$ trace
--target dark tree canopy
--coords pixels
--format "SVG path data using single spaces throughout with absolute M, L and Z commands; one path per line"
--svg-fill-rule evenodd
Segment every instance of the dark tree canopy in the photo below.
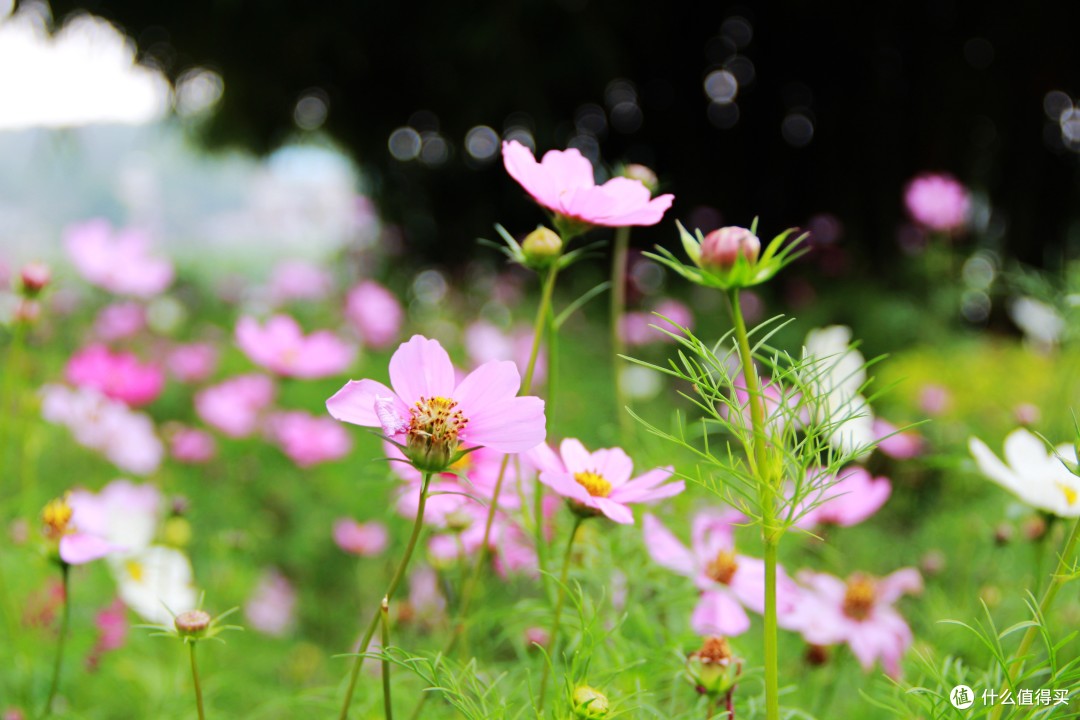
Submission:
M 676 197 L 675 214 L 687 219 L 699 205 L 717 208 L 729 222 L 743 223 L 760 214 L 765 233 L 804 223 L 813 213 L 832 212 L 845 222 L 846 237 L 879 261 L 894 255 L 903 184 L 919 170 L 946 170 L 987 195 L 1006 221 L 1008 249 L 1036 264 L 1062 249 L 1077 217 L 1077 154 L 1063 146 L 1059 126 L 1044 113 L 1044 96 L 1051 90 L 1080 94 L 1080 57 L 1070 8 L 1049 3 L 956 4 L 951 2 L 862 3 L 844 12 L 801 0 L 745 5 L 722 3 L 636 3 L 623 0 L 587 0 L 423 3 L 307 0 L 148 2 L 144 0 L 52 0 L 57 19 L 84 9 L 113 21 L 136 40 L 142 59 L 160 66 L 174 79 L 197 65 L 217 70 L 225 79 L 226 93 L 205 132 L 208 142 L 266 151 L 296 133 L 297 101 L 309 94 L 330 108 L 322 128 L 356 157 L 385 212 L 403 225 L 413 245 L 435 260 L 463 257 L 497 220 L 517 232 L 529 229 L 540 217 L 502 170 L 496 156 L 483 163 L 465 151 L 465 135 L 474 126 L 489 126 L 502 136 L 512 125 L 530 129 L 541 151 L 575 142 L 612 163 L 625 160 L 649 163 Z M 438 142 L 427 147 L 430 162 L 395 160 L 387 147 L 391 132 L 406 125 L 449 143 L 445 162 Z M 712 106 L 703 83 L 710 73 L 725 67 L 740 81 L 734 104 Z M 634 235 L 637 243 L 673 240 L 673 229 L 668 225 Z M 731 92 L 719 78 L 714 95 Z

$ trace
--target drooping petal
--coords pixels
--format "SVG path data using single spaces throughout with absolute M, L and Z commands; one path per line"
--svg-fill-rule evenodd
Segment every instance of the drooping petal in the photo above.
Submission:
M 584 487 L 575 481 L 572 476 L 562 473 L 545 471 L 540 473 L 539 478 L 541 482 L 554 490 L 561 496 L 570 498 L 593 507 L 593 499 Z
M 381 427 L 382 425 L 376 406 L 376 399 L 391 399 L 394 408 L 400 417 L 405 418 L 409 416 L 408 408 L 390 388 L 374 380 L 365 379 L 358 381 L 350 381 L 325 402 L 329 414 L 337 420 L 367 427 Z
M 467 419 L 481 413 L 485 408 L 496 405 L 516 396 L 520 388 L 521 381 L 516 364 L 511 361 L 492 361 L 482 365 L 467 376 L 453 391 L 453 399 L 459 403 L 459 409 Z
M 654 515 L 646 514 L 643 521 L 643 532 L 646 549 L 652 559 L 662 566 L 688 577 L 694 577 L 696 563 L 693 555 Z
M 664 467 L 651 470 L 615 489 L 613 495 L 617 493 L 620 502 L 638 502 L 652 496 L 660 485 L 672 475 L 673 467 Z M 671 494 L 677 494 L 682 490 L 677 490 Z
M 62 537 L 59 544 L 59 553 L 62 560 L 71 565 L 78 565 L 87 563 L 107 556 L 117 548 L 104 538 L 85 533 L 74 533 Z
M 471 445 L 479 445 L 505 453 L 517 453 L 527 451 L 542 443 L 546 437 L 546 420 L 544 412 L 544 401 L 534 396 L 512 398 L 484 408 L 468 418 L 468 423 L 461 437 Z
M 699 635 L 737 636 L 750 628 L 750 619 L 740 604 L 725 591 L 707 591 L 702 594 L 691 618 L 691 627 Z
M 685 481 L 679 480 L 651 489 L 633 491 L 626 493 L 620 488 L 615 489 L 610 496 L 614 501 L 623 502 L 653 503 L 682 493 L 685 489 Z
M 626 506 L 609 498 L 601 497 L 593 497 L 593 504 L 606 516 L 610 519 L 621 524 L 633 524 L 633 512 Z
M 452 397 L 456 382 L 454 368 L 446 351 L 438 342 L 415 334 L 411 339 L 401 345 L 391 358 L 389 365 L 389 373 L 391 385 L 403 402 L 408 405 L 417 401 L 422 397 Z

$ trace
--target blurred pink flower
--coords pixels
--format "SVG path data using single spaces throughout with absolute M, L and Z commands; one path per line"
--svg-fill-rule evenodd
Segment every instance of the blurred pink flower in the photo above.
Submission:
M 149 237 L 136 229 L 126 229 L 114 232 L 107 220 L 96 219 L 69 226 L 65 231 L 64 243 L 67 251 L 80 274 L 90 283 L 114 293 L 145 298 L 156 296 L 167 288 L 173 278 L 173 267 L 169 261 L 151 256 Z
M 176 345 L 168 355 L 167 362 L 168 368 L 176 378 L 182 382 L 195 383 L 206 379 L 212 374 L 216 366 L 218 354 L 217 350 L 212 344 L 203 342 Z
M 295 300 L 317 300 L 327 297 L 333 286 L 333 278 L 330 272 L 314 263 L 303 260 L 292 259 L 280 262 L 274 267 L 268 287 L 271 303 L 279 304 Z
M 563 439 L 558 455 L 546 445 L 539 446 L 530 455 L 530 460 L 541 470 L 539 480 L 565 498 L 575 510 L 602 514 L 620 524 L 633 524 L 633 514 L 628 505 L 634 503 L 650 503 L 679 494 L 686 488 L 683 480 L 664 484 L 674 471 L 671 467 L 655 468 L 632 480 L 633 462 L 621 448 L 602 449 L 590 454 L 580 441 L 575 439 Z
M 805 501 L 805 505 L 814 505 L 796 523 L 796 527 L 807 529 L 824 524 L 830 524 L 848 527 L 862 522 L 877 512 L 891 496 L 891 481 L 886 477 L 874 477 L 862 467 L 852 466 L 842 470 L 835 478 L 818 470 L 808 471 L 808 481 L 814 485 Z
M 863 574 L 854 574 L 846 582 L 825 573 L 801 572 L 797 578 L 806 586 L 792 618 L 792 627 L 800 632 L 808 643 L 815 645 L 847 643 L 863 668 L 869 671 L 879 658 L 887 673 L 894 678 L 900 675 L 899 661 L 913 639 L 910 627 L 892 606 L 904 593 L 920 593 L 923 587 L 921 575 L 913 568 L 903 568 L 884 578 L 875 579 Z
M 904 460 L 913 458 L 922 454 L 924 447 L 924 442 L 922 436 L 913 430 L 899 431 L 895 425 L 881 418 L 875 418 L 873 422 L 873 433 L 878 441 L 877 448 L 885 454 L 895 459 Z
M 292 461 L 303 469 L 321 463 L 339 459 L 348 454 L 352 447 L 351 437 L 341 425 L 328 418 L 315 416 L 301 411 L 289 411 L 272 414 L 267 421 L 267 434 Z
M 132 407 L 148 404 L 157 398 L 163 388 L 165 380 L 163 371 L 156 365 L 141 363 L 132 353 L 120 352 L 114 353 L 102 345 L 93 345 L 83 349 L 70 358 L 66 367 L 66 379 L 76 386 L 98 390 L 108 397 L 121 401 Z
M 783 434 L 788 425 L 794 421 L 795 427 L 809 423 L 809 409 L 803 405 L 802 393 L 792 388 L 783 386 L 769 378 L 759 377 L 759 381 L 763 400 L 764 419 L 768 434 L 774 438 Z M 740 406 L 741 426 L 748 429 L 752 426 L 750 407 L 750 394 L 746 387 L 745 377 L 741 373 L 733 378 L 734 400 Z M 731 408 L 725 404 L 719 409 L 725 418 L 731 419 Z
M 250 627 L 265 634 L 273 636 L 281 636 L 287 633 L 294 623 L 297 600 L 297 594 L 293 586 L 281 572 L 274 568 L 263 573 L 258 583 L 244 606 L 244 613 Z
M 506 170 L 540 205 L 564 217 L 589 224 L 612 227 L 656 225 L 670 207 L 675 196 L 666 194 L 653 199 L 648 188 L 638 180 L 616 176 L 600 186 L 596 186 L 591 163 L 576 149 L 547 152 L 538 164 L 532 151 L 515 140 L 503 142 L 503 157 Z
M 386 435 L 407 446 L 410 459 L 442 472 L 460 449 L 482 446 L 506 453 L 524 452 L 543 442 L 546 432 L 543 401 L 535 397 L 517 397 L 521 379 L 513 362 L 488 362 L 458 382 L 449 356 L 438 342 L 417 335 L 399 347 L 390 360 L 389 373 L 393 389 L 373 380 L 350 381 L 326 402 L 330 415 L 339 420 L 367 427 L 381 427 Z
M 146 312 L 142 305 L 134 302 L 123 302 L 109 305 L 101 310 L 94 323 L 94 334 L 103 341 L 113 341 L 127 338 L 136 334 L 146 327 Z
M 97 639 L 86 660 L 88 670 L 95 671 L 104 653 L 119 649 L 123 646 L 127 638 L 128 624 L 126 613 L 126 605 L 118 598 L 96 614 L 94 623 L 98 633 Z
M 697 513 L 692 522 L 692 545 L 689 549 L 653 516 L 648 514 L 644 517 L 644 540 L 648 552 L 655 562 L 694 581 L 701 594 L 691 619 L 692 630 L 701 635 L 738 635 L 750 628 L 750 621 L 744 607 L 760 614 L 765 608 L 765 569 L 763 560 L 735 554 L 733 524 L 746 520 L 739 512 L 707 510 Z M 789 627 L 789 619 L 799 595 L 799 589 L 779 566 L 777 572 L 778 621 L 781 627 Z
M 913 220 L 931 230 L 942 232 L 949 232 L 961 229 L 965 226 L 971 209 L 971 199 L 969 191 L 951 175 L 943 173 L 937 174 L 930 173 L 916 176 L 905 188 L 904 199 L 907 210 Z
M 512 361 L 517 365 L 519 371 L 523 376 L 527 368 L 531 353 L 533 340 L 533 330 L 526 328 L 507 332 L 484 320 L 479 320 L 471 324 L 465 329 L 464 338 L 465 349 L 472 364 L 477 365 L 497 360 Z M 546 376 L 547 353 L 542 346 L 538 355 L 533 377 L 534 387 L 541 383 Z
M 317 331 L 305 336 L 296 320 L 287 315 L 274 315 L 262 326 L 252 317 L 241 318 L 237 324 L 235 334 L 238 345 L 253 362 L 282 376 L 310 379 L 326 377 L 341 373 L 351 364 L 356 354 L 356 348 L 327 330 Z
M 351 518 L 339 518 L 333 525 L 333 538 L 338 547 L 346 552 L 361 556 L 375 556 L 381 554 L 388 544 L 388 533 L 384 524 L 378 522 L 360 523 Z
M 102 453 L 111 462 L 123 471 L 142 475 L 155 472 L 164 456 L 164 447 L 155 432 L 152 420 L 145 414 L 133 411 L 125 404 L 109 399 L 95 389 L 89 388 L 70 389 L 60 385 L 46 385 L 42 390 L 42 417 L 48 421 L 66 426 L 79 444 Z
M 171 456 L 179 462 L 187 464 L 200 464 L 212 460 L 216 454 L 216 443 L 212 435 L 205 431 L 200 429 L 182 426 L 177 426 L 167 431 Z
M 534 626 L 526 629 L 524 633 L 525 642 L 529 646 L 537 646 L 541 648 L 546 648 L 550 636 L 547 630 L 540 627 Z
M 346 298 L 345 315 L 356 329 L 364 345 L 371 348 L 380 349 L 387 347 L 398 339 L 404 320 L 404 310 L 395 296 L 383 286 L 373 281 L 363 281 L 350 290 Z
M 79 530 L 104 540 L 112 547 L 114 553 L 128 555 L 141 551 L 151 544 L 157 532 L 163 509 L 163 499 L 159 490 L 152 484 L 136 484 L 124 479 L 119 479 L 111 482 L 98 493 L 77 489 L 69 493 L 68 501 L 73 511 L 72 521 Z
M 935 416 L 940 415 L 946 411 L 951 404 L 951 394 L 948 388 L 944 386 L 930 383 L 923 386 L 920 390 L 918 397 L 918 404 L 921 410 L 928 415 Z
M 651 312 L 629 312 L 624 315 L 620 330 L 624 342 L 629 346 L 641 346 L 656 342 L 673 343 L 675 339 L 655 328 L 661 328 L 677 335 L 682 335 L 681 327 L 693 329 L 693 314 L 686 305 L 674 299 L 665 299 L 658 303 Z
M 412 572 L 409 578 L 409 604 L 413 614 L 413 618 L 423 623 L 430 625 L 437 623 L 445 617 L 447 604 L 445 598 L 439 590 L 438 576 L 432 567 L 422 566 Z
M 275 394 L 275 385 L 269 377 L 258 374 L 249 374 L 235 377 L 204 389 L 197 393 L 194 399 L 196 412 L 203 421 L 231 437 L 236 438 L 248 437 L 254 433 L 258 427 L 261 414 L 272 402 Z

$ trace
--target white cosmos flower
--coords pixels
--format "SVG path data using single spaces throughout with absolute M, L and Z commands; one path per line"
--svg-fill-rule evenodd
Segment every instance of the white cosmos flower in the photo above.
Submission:
M 876 438 L 873 428 L 873 414 L 861 391 L 867 379 L 865 357 L 856 349 L 851 347 L 851 329 L 845 326 L 830 326 L 810 331 L 805 341 L 802 358 L 806 361 L 805 380 L 813 387 L 819 409 L 818 421 L 828 423 L 833 427 L 829 440 L 833 447 L 845 454 L 861 451 L 860 456 L 868 452 Z
M 198 595 L 193 583 L 193 574 L 190 562 L 186 555 L 177 549 L 158 545 L 152 545 L 139 552 L 111 560 L 111 566 L 117 581 L 120 597 L 125 604 L 150 623 L 172 625 L 174 615 L 197 608 Z
M 987 477 L 1011 492 L 1029 506 L 1063 517 L 1080 517 L 1080 479 L 1067 468 L 1064 461 L 1075 464 L 1077 460 L 1075 449 L 1069 445 L 1058 446 L 1053 455 L 1048 451 L 1044 442 L 1025 428 L 1014 430 L 1006 439 L 1004 445 L 1004 463 L 978 438 L 972 437 L 969 442 L 969 448 L 981 472 Z

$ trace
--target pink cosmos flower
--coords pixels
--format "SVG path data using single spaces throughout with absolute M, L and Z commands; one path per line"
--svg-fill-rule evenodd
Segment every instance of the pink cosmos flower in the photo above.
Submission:
M 350 518 L 340 518 L 333 524 L 333 538 L 338 547 L 347 552 L 361 556 L 375 556 L 381 554 L 388 544 L 388 533 L 384 524 L 376 522 L 360 523 Z
M 346 297 L 345 316 L 355 327 L 364 345 L 372 348 L 379 349 L 387 347 L 397 340 L 404 320 L 404 310 L 395 296 L 383 286 L 373 281 L 363 281 L 353 288 Z
M 895 459 L 904 460 L 913 458 L 922 454 L 924 447 L 923 437 L 913 430 L 899 431 L 895 425 L 881 418 L 875 418 L 872 427 L 874 436 L 878 439 L 877 448 L 885 454 Z
M 352 362 L 356 353 L 355 348 L 328 331 L 317 331 L 305 337 L 297 321 L 288 315 L 275 315 L 261 327 L 255 319 L 248 317 L 241 318 L 236 327 L 236 340 L 243 352 L 255 363 L 282 376 L 310 379 L 332 376 L 344 371 Z
M 763 560 L 735 554 L 733 524 L 746 519 L 735 511 L 720 512 L 713 510 L 698 513 L 692 521 L 692 546 L 688 549 L 652 515 L 646 515 L 644 521 L 644 538 L 649 555 L 659 564 L 693 580 L 702 594 L 691 618 L 691 627 L 697 634 L 733 636 L 745 632 L 751 624 L 744 607 L 761 614 L 764 610 L 765 596 L 765 569 Z M 789 627 L 789 617 L 796 605 L 799 594 L 798 588 L 782 569 L 777 567 L 778 594 L 778 620 L 781 627 Z
M 970 212 L 971 200 L 969 191 L 950 174 L 922 174 L 910 181 L 905 190 L 904 201 L 909 214 L 914 221 L 931 230 L 942 232 L 949 232 L 962 229 L 966 223 Z
M 67 363 L 66 376 L 69 382 L 79 387 L 96 389 L 108 397 L 122 401 L 133 408 L 150 403 L 161 393 L 165 380 L 163 371 L 155 365 L 143 364 L 132 353 L 120 352 L 114 353 L 102 345 L 92 345 L 76 353 Z
M 145 414 L 133 411 L 123 403 L 109 399 L 93 388 L 80 388 L 73 390 L 61 385 L 48 385 L 42 388 L 42 417 L 48 421 L 66 426 L 79 444 L 102 453 L 111 462 L 125 472 L 143 475 L 155 472 L 164 456 L 164 447 L 155 432 L 153 421 Z
M 339 459 L 348 454 L 352 447 L 351 437 L 339 424 L 328 418 L 314 416 L 303 411 L 277 412 L 267 419 L 267 434 L 292 461 L 303 469 L 321 463 Z
M 235 377 L 204 389 L 195 395 L 194 401 L 196 412 L 203 421 L 231 437 L 236 438 L 248 437 L 257 430 L 262 412 L 272 403 L 275 393 L 275 387 L 271 378 L 258 374 L 249 374 Z
M 390 360 L 389 372 L 392 388 L 370 379 L 349 382 L 326 402 L 330 415 L 339 420 L 367 427 L 380 427 L 388 437 L 405 446 L 410 459 L 417 468 L 438 472 L 444 471 L 460 450 L 475 447 L 487 447 L 503 453 L 525 452 L 542 442 L 547 432 L 543 401 L 535 397 L 517 397 L 521 379 L 513 362 L 493 362 L 484 364 L 458 382 L 449 356 L 438 342 L 417 335 L 401 345 Z
M 179 462 L 187 464 L 201 464 L 212 460 L 216 453 L 216 444 L 212 435 L 201 429 L 182 426 L 175 426 L 165 431 L 170 444 L 170 455 Z
M 942 414 L 948 410 L 951 405 L 952 400 L 951 393 L 947 387 L 937 384 L 926 384 L 920 390 L 918 397 L 918 407 L 929 416 L 937 416 Z
M 576 510 L 602 514 L 620 524 L 633 524 L 633 515 L 628 505 L 634 503 L 653 502 L 676 495 L 686 488 L 683 480 L 664 484 L 674 471 L 670 466 L 651 470 L 631 481 L 633 465 L 628 455 L 620 448 L 602 449 L 590 454 L 580 441 L 575 439 L 563 439 L 559 455 L 545 445 L 531 452 L 530 459 L 540 470 L 539 480 L 567 499 Z
M 114 293 L 145 298 L 156 296 L 168 287 L 173 278 L 173 268 L 169 261 L 150 256 L 150 239 L 142 232 L 132 229 L 125 229 L 115 233 L 106 219 L 95 219 L 71 226 L 65 230 L 65 247 L 77 269 L 88 282 Z
M 121 479 L 110 483 L 97 493 L 77 489 L 68 494 L 68 502 L 74 512 L 72 521 L 79 530 L 105 541 L 116 555 L 129 555 L 147 548 L 153 540 L 160 522 L 163 508 L 163 499 L 159 490 L 151 484 L 137 484 Z
M 167 361 L 168 368 L 176 378 L 182 382 L 193 383 L 204 380 L 212 374 L 216 365 L 218 353 L 215 347 L 209 343 L 199 343 L 176 345 L 169 354 Z
M 94 334 L 103 341 L 114 341 L 130 337 L 136 334 L 146 327 L 146 312 L 142 305 L 132 302 L 124 302 L 109 305 L 102 309 L 94 322 Z
M 293 586 L 281 572 L 275 569 L 271 569 L 263 574 L 244 607 L 244 613 L 249 625 L 257 631 L 273 636 L 283 636 L 294 625 L 297 600 L 297 593 Z
M 809 423 L 809 410 L 805 407 L 801 393 L 789 387 L 784 386 L 767 378 L 759 377 L 763 407 L 765 424 L 769 435 L 774 438 L 782 435 L 791 421 L 797 426 Z M 733 378 L 734 398 L 741 409 L 742 423 L 743 428 L 752 428 L 750 397 L 744 376 L 740 374 Z M 720 408 L 722 415 L 730 419 L 731 409 L 726 405 Z
M 503 143 L 503 159 L 507 172 L 542 206 L 564 217 L 588 224 L 611 227 L 656 225 L 674 200 L 674 195 L 666 194 L 653 199 L 650 192 L 641 181 L 617 176 L 598 187 L 595 183 L 592 164 L 577 150 L 548 151 L 538 164 L 531 150 L 514 140 Z
M 279 262 L 273 270 L 268 289 L 271 303 L 279 304 L 294 300 L 318 300 L 327 296 L 333 287 L 333 277 L 329 271 L 311 262 L 293 259 Z
M 857 572 L 846 581 L 823 573 L 801 572 L 798 579 L 806 586 L 792 618 L 792 624 L 811 645 L 827 645 L 846 642 L 864 669 L 869 671 L 879 658 L 889 676 L 896 677 L 900 674 L 899 660 L 914 640 L 909 626 L 892 606 L 904 593 L 920 593 L 923 586 L 921 576 L 915 568 L 903 568 L 880 580 Z
M 840 472 L 837 479 L 817 471 L 810 471 L 808 480 L 818 487 L 810 492 L 806 500 L 807 505 L 817 504 L 807 511 L 796 523 L 796 527 L 807 529 L 824 524 L 831 524 L 846 527 L 861 523 L 879 510 L 891 495 L 891 483 L 887 477 L 874 477 L 862 467 L 854 466 L 846 468 Z

